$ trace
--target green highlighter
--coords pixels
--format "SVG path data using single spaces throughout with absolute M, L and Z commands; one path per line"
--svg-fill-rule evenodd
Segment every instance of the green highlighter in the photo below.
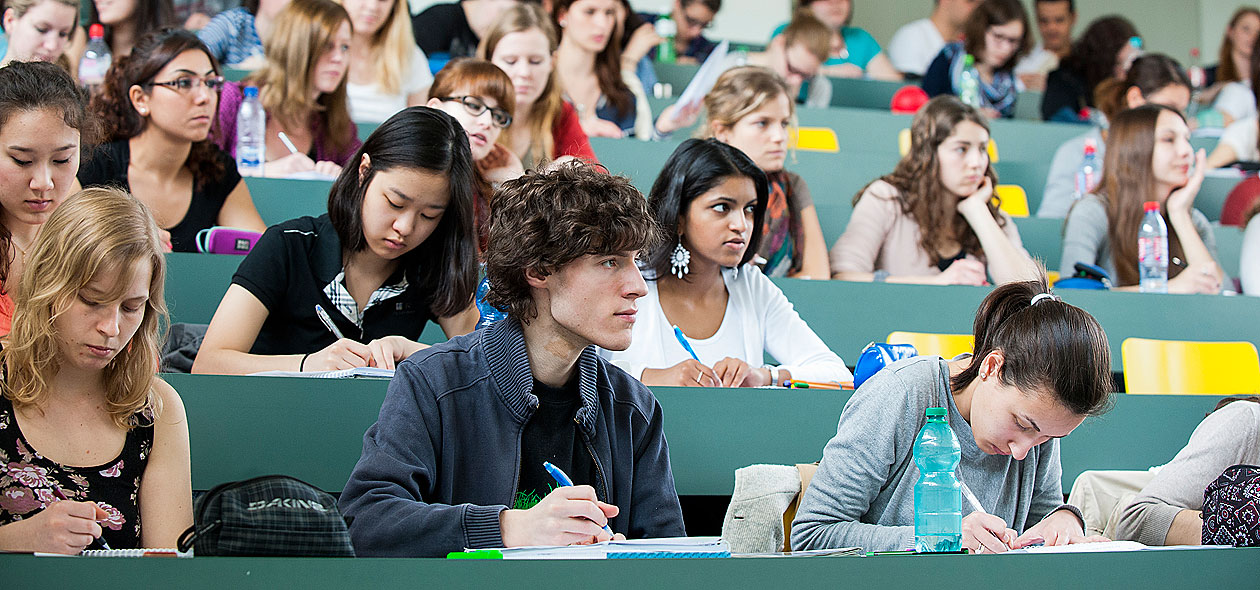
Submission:
M 477 549 L 479 550 L 457 551 L 448 553 L 447 559 L 503 559 L 503 555 L 501 551 L 497 549 Z

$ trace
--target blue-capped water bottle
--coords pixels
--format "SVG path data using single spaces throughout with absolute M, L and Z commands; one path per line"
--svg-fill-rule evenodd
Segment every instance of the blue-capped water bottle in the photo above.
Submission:
M 238 172 L 241 176 L 250 176 L 259 177 L 264 176 L 264 169 L 266 158 L 266 115 L 259 97 L 259 89 L 255 86 L 246 86 L 243 90 L 244 97 L 239 107 L 236 124 L 237 143 L 236 148 L 236 160 Z
M 483 277 L 480 282 L 476 294 L 475 301 L 481 316 L 475 328 L 480 329 L 489 326 L 507 317 L 507 313 L 496 308 L 486 303 L 485 299 L 490 289 L 490 285 L 487 277 Z
M 960 445 L 947 420 L 948 412 L 946 408 L 932 407 L 926 409 L 927 422 L 921 430 L 913 446 L 913 455 L 920 477 L 914 488 L 915 526 L 915 552 L 955 552 L 961 550 L 962 508 L 961 486 L 955 472 L 961 456 Z

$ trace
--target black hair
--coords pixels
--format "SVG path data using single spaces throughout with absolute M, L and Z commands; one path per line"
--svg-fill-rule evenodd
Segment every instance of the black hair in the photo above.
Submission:
M 172 0 L 136 0 L 135 10 L 131 18 L 135 21 L 135 35 L 137 39 L 147 33 L 165 27 L 182 25 L 177 21 Z M 87 2 L 89 9 L 89 17 L 88 22 L 92 24 L 101 23 L 95 0 Z M 105 25 L 105 42 L 113 49 L 112 27 Z
M 1054 3 L 1066 1 L 1068 3 L 1069 13 L 1074 14 L 1076 13 L 1074 0 L 1034 0 L 1034 5 L 1038 4 L 1047 3 Z
M 1075 73 L 1083 79 L 1086 85 L 1087 97 L 1092 107 L 1093 93 L 1098 84 L 1113 76 L 1117 56 L 1132 37 L 1139 36 L 1136 27 L 1126 18 L 1116 15 L 1111 15 L 1098 18 L 1090 23 L 1083 35 L 1073 44 L 1070 55 L 1062 61 L 1061 67 Z
M 740 264 L 751 262 L 758 250 L 769 190 L 766 174 L 742 151 L 717 139 L 687 139 L 676 149 L 663 166 L 649 193 L 648 202 L 654 218 L 661 228 L 664 239 L 646 258 L 646 267 L 654 271 L 657 278 L 667 275 L 670 267 L 670 255 L 677 242 L 679 217 L 686 211 L 692 201 L 729 177 L 747 177 L 753 181 L 757 196 L 754 212 L 754 222 L 748 244 Z
M 969 366 L 950 380 L 954 392 L 963 389 L 977 378 L 984 358 L 994 351 L 1002 351 L 1004 362 L 997 376 L 1003 385 L 1014 386 L 1024 391 L 1046 391 L 1076 415 L 1100 415 L 1110 408 L 1113 384 L 1110 366 L 1111 358 L 1107 337 L 1101 326 L 1088 312 L 1053 297 L 1032 303 L 1038 295 L 1050 293 L 1043 269 L 1039 280 L 1007 283 L 995 288 L 981 303 L 974 321 L 975 351 Z
M 347 163 L 331 188 L 328 203 L 329 218 L 337 232 L 344 252 L 359 252 L 367 247 L 362 225 L 362 209 L 365 192 L 377 172 L 400 168 L 420 168 L 446 175 L 448 183 L 449 202 L 435 230 L 424 243 L 402 257 L 401 262 L 410 280 L 419 282 L 422 292 L 432 294 L 431 307 L 434 314 L 441 317 L 454 315 L 472 303 L 477 281 L 476 241 L 473 226 L 473 162 L 466 134 L 458 122 L 444 112 L 427 107 L 417 106 L 407 108 L 390 117 L 373 132 Z M 371 159 L 368 169 L 361 176 L 360 164 L 365 153 Z
M 703 5 L 716 15 L 719 12 L 722 4 L 722 0 L 681 0 L 680 4 L 684 9 L 688 6 L 699 3 Z
M 0 128 L 7 124 L 12 117 L 18 113 L 47 109 L 57 111 L 66 125 L 80 132 L 80 159 L 90 151 L 95 136 L 96 125 L 87 113 L 87 97 L 67 71 L 52 63 L 33 61 L 29 62 L 14 62 L 0 69 Z M 5 285 L 0 292 L 8 292 L 8 273 L 12 261 L 10 255 L 11 231 L 0 224 L 0 285 Z
M 130 87 L 140 85 L 146 93 L 153 92 L 151 84 L 159 72 L 186 51 L 200 51 L 206 56 L 215 75 L 221 75 L 222 69 L 210 50 L 196 34 L 184 29 L 170 27 L 147 33 L 136 39 L 132 54 L 115 58 L 98 93 L 91 98 L 90 107 L 103 129 L 103 141 L 108 142 L 130 139 L 142 133 L 148 125 L 148 119 L 140 116 L 130 99 Z M 193 143 L 184 165 L 194 176 L 194 181 L 199 188 L 211 181 L 221 179 L 227 171 L 219 156 L 220 151 L 211 138 L 218 133 L 219 122 L 216 115 L 211 131 L 205 139 Z

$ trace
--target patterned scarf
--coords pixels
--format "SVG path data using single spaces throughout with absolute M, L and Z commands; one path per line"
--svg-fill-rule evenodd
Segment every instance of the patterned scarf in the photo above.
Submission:
M 764 217 L 759 255 L 766 260 L 763 270 L 766 275 L 772 277 L 781 277 L 799 271 L 801 267 L 801 247 L 803 243 L 799 213 L 791 208 L 788 197 L 791 190 L 790 183 L 785 172 L 781 171 L 767 175 L 769 182 L 769 196 Z

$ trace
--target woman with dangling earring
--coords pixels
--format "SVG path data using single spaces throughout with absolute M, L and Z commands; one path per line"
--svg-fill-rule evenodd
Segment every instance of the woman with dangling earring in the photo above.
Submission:
M 792 380 L 834 383 L 851 381 L 852 375 L 841 358 L 831 351 L 798 315 L 782 292 L 752 261 L 757 252 L 769 191 L 766 174 L 741 150 L 715 139 L 685 141 L 667 160 L 648 197 L 651 211 L 669 239 L 643 255 L 647 294 L 639 299 L 631 346 L 624 351 L 604 351 L 610 361 L 648 385 L 727 387 L 781 386 Z M 766 352 L 779 364 L 763 365 Z

